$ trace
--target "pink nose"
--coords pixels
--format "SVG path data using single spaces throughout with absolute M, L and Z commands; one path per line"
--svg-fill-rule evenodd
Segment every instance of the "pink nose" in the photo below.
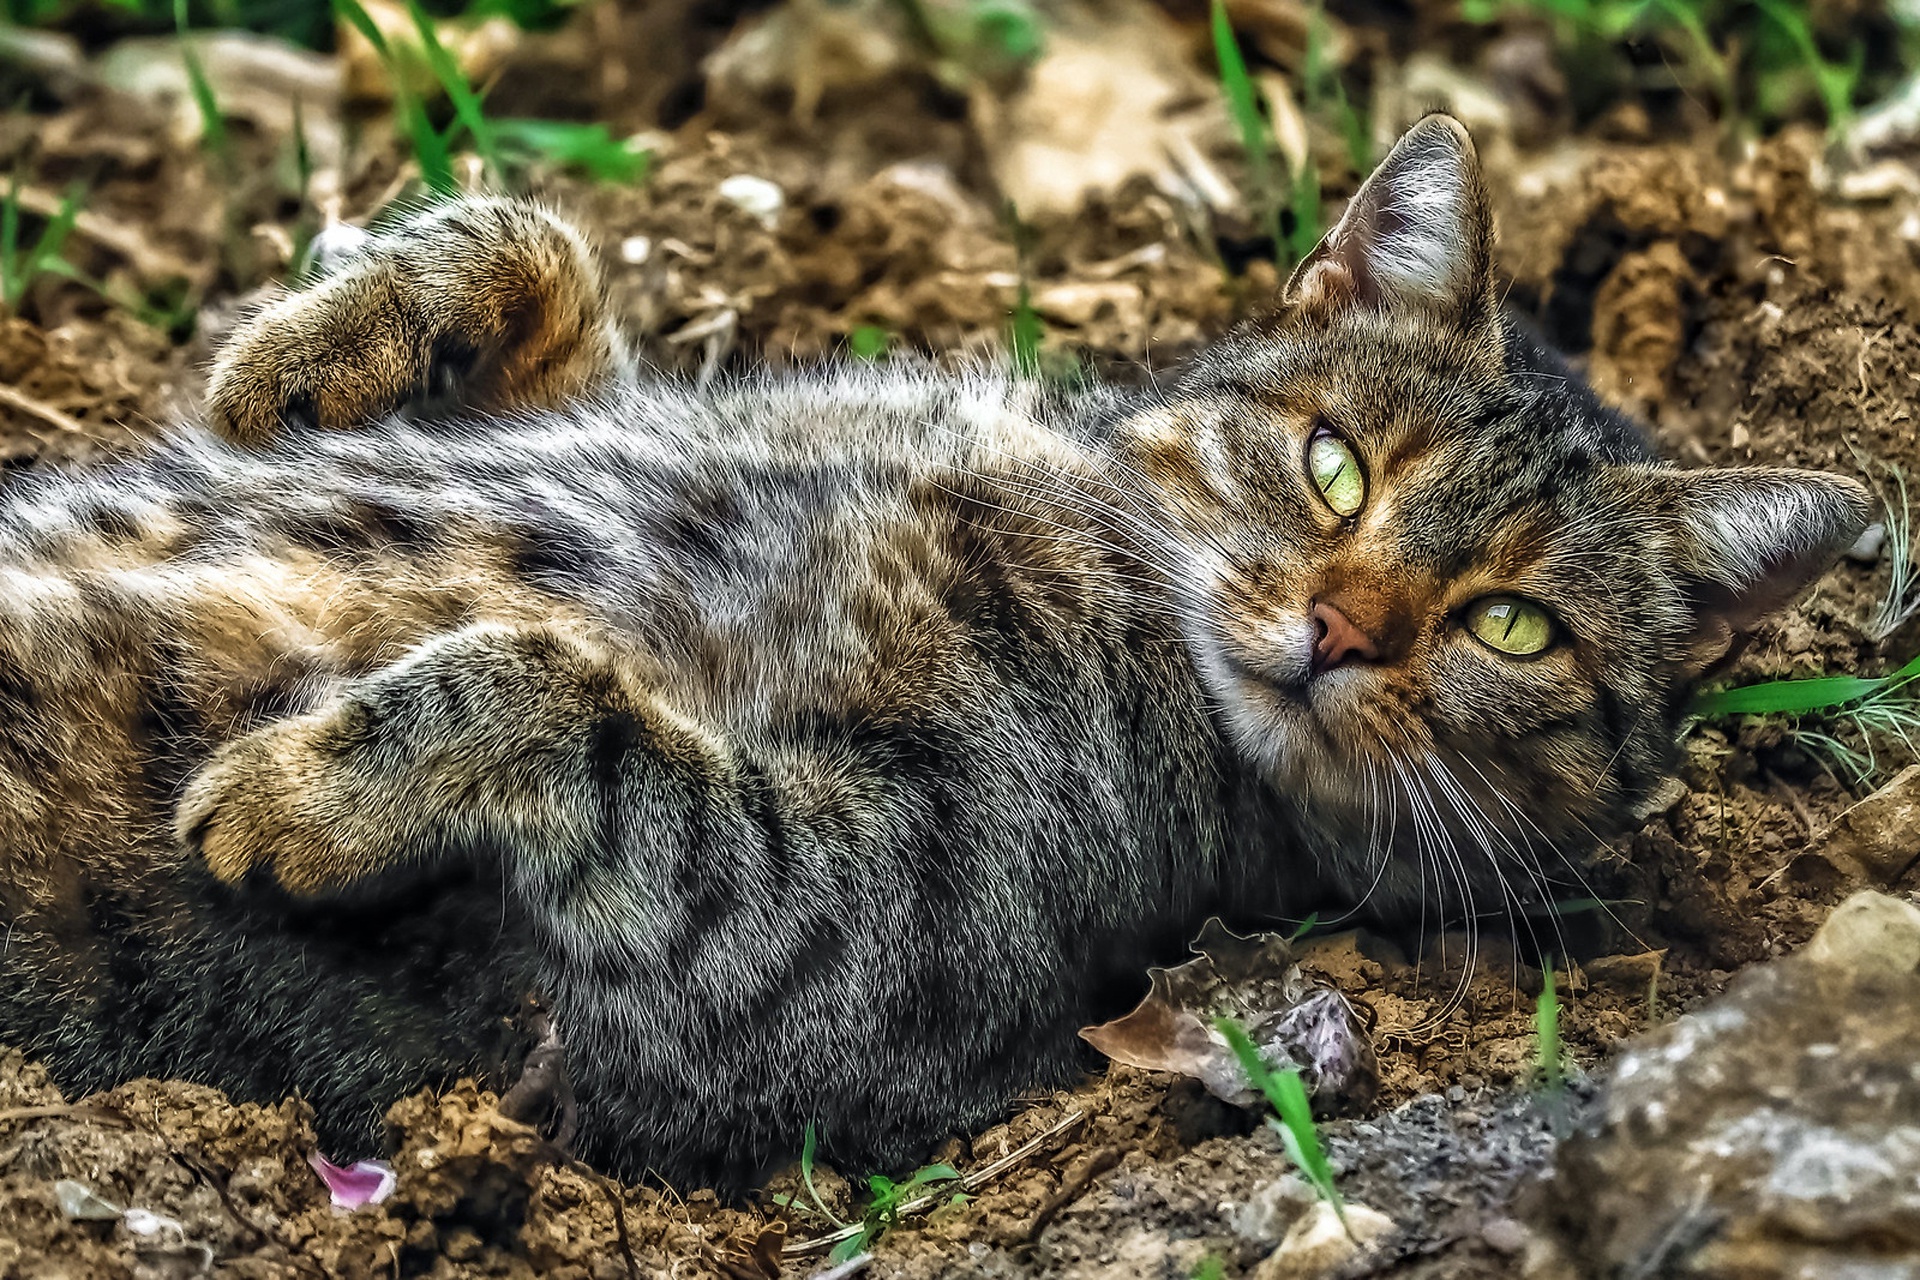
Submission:
M 1379 651 L 1372 639 L 1333 604 L 1325 601 L 1315 601 L 1310 610 L 1316 634 L 1311 670 L 1315 674 L 1335 669 L 1350 662 L 1369 662 L 1378 660 Z

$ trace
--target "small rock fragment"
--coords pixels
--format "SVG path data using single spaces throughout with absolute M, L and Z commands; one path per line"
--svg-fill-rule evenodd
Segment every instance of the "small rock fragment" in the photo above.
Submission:
M 1841 865 L 1850 862 L 1883 884 L 1892 884 L 1912 865 L 1920 851 L 1920 765 L 1910 765 L 1897 774 L 1888 784 L 1843 812 L 1815 841 L 1813 846 Z
M 1318 1193 L 1300 1177 L 1289 1174 L 1260 1185 L 1246 1202 L 1236 1207 L 1227 1220 L 1234 1234 L 1266 1249 L 1277 1246 L 1300 1218 L 1318 1199 Z
M 54 1182 L 54 1192 L 57 1203 L 63 1215 L 71 1220 L 110 1221 L 119 1219 L 125 1211 L 101 1197 L 79 1182 L 67 1179 Z
M 1846 550 L 1845 556 L 1853 562 L 1869 566 L 1877 562 L 1885 546 L 1887 531 L 1885 522 L 1874 522 L 1865 529 L 1853 545 Z
M 1664 948 L 1631 955 L 1618 955 L 1597 957 L 1588 961 L 1584 967 L 1588 978 L 1595 984 L 1628 994 L 1639 994 L 1647 991 L 1660 971 L 1666 952 Z
M 1316 1280 L 1346 1263 L 1368 1245 L 1394 1230 L 1392 1219 L 1364 1205 L 1349 1202 L 1344 1208 L 1344 1219 L 1330 1203 L 1320 1199 L 1296 1222 L 1278 1248 L 1254 1269 L 1251 1280 Z
M 1480 1233 L 1482 1241 L 1490 1248 L 1501 1254 L 1511 1256 L 1520 1254 L 1525 1250 L 1530 1239 L 1530 1234 L 1526 1228 L 1514 1219 L 1506 1217 L 1495 1217 L 1483 1224 Z
M 721 181 L 717 189 L 719 195 L 770 228 L 774 225 L 785 203 L 784 191 L 769 179 L 741 173 Z
M 1839 966 L 1860 975 L 1871 973 L 1906 974 L 1920 972 L 1920 909 L 1906 901 L 1878 893 L 1864 892 L 1852 895 L 1837 908 L 1804 949 L 1803 957 L 1810 962 Z

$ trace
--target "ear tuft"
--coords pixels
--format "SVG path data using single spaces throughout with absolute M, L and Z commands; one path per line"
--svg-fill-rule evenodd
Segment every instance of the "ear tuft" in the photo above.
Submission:
M 1696 585 L 1696 644 L 1708 662 L 1719 655 L 1710 651 L 1789 604 L 1813 584 L 1864 531 L 1874 512 L 1871 495 L 1862 483 L 1836 475 L 1785 468 L 1737 467 L 1663 473 L 1674 489 L 1681 532 L 1679 571 Z
M 1493 235 L 1491 212 L 1474 146 L 1465 127 L 1450 116 L 1435 113 L 1419 121 L 1400 140 L 1353 197 L 1340 221 L 1295 271 L 1283 295 L 1287 303 L 1316 311 L 1357 305 L 1382 310 L 1418 310 L 1468 327 L 1494 314 L 1491 270 Z

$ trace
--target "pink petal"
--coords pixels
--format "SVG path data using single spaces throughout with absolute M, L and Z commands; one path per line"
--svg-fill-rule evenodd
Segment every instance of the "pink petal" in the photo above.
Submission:
M 391 1194 L 398 1180 L 390 1166 L 380 1161 L 363 1160 L 346 1167 L 337 1166 L 315 1151 L 308 1156 L 308 1162 L 329 1189 L 333 1206 L 340 1210 L 353 1210 L 381 1203 Z

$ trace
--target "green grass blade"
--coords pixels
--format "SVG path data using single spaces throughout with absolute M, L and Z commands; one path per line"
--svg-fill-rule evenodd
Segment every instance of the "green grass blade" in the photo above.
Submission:
M 408 0 L 407 9 L 420 37 L 427 64 L 449 99 L 457 119 L 466 129 L 476 150 L 491 171 L 498 174 L 498 159 L 493 130 L 481 108 L 481 101 L 438 36 L 433 20 L 420 5 L 419 0 Z
M 1709 692 L 1697 698 L 1694 705 L 1695 713 L 1706 718 L 1742 714 L 1804 714 L 1838 709 L 1904 684 L 1920 676 L 1920 655 L 1890 675 L 1881 677 L 1830 676 L 1783 680 Z
M 501 152 L 516 151 L 537 155 L 602 182 L 638 183 L 650 172 L 652 153 L 630 147 L 626 139 L 614 137 L 606 125 L 517 118 L 490 121 L 494 139 Z
M 188 8 L 186 0 L 173 0 L 173 11 L 177 38 L 192 97 L 202 123 L 202 140 L 206 150 L 224 163 L 230 163 L 231 153 L 225 119 L 219 108 L 216 96 L 199 55 L 188 37 Z
M 847 1225 L 826 1206 L 815 1185 L 814 1171 L 817 1149 L 817 1133 L 813 1123 L 809 1122 L 805 1127 L 800 1165 L 804 1185 L 816 1209 L 829 1220 L 842 1227 Z
M 1830 133 L 1841 131 L 1853 116 L 1852 94 L 1858 79 L 1858 72 L 1850 66 L 1831 63 L 1821 54 L 1809 23 L 1801 10 L 1781 0 L 1754 0 L 1756 7 L 1772 21 L 1791 41 L 1814 81 L 1823 103 Z
M 1280 1132 L 1288 1153 L 1305 1178 L 1334 1209 L 1344 1225 L 1345 1206 L 1334 1179 L 1332 1169 L 1321 1144 L 1301 1073 L 1290 1067 L 1277 1073 L 1269 1069 L 1244 1029 L 1236 1020 L 1222 1017 L 1215 1023 L 1251 1082 L 1263 1094 L 1278 1115 Z
M 1544 984 L 1536 1005 L 1535 1023 L 1538 1059 L 1538 1071 L 1542 1086 L 1548 1093 L 1558 1093 L 1565 1084 L 1564 1056 L 1560 1035 L 1560 1005 L 1558 1000 L 1553 965 L 1549 958 L 1544 969 Z
M 333 10 L 366 38 L 390 69 L 395 69 L 393 52 L 384 34 L 358 0 L 332 0 Z
M 29 281 L 59 258 L 65 243 L 76 224 L 85 190 L 77 184 L 70 189 L 52 218 L 48 222 L 27 260 L 24 275 Z
M 421 168 L 422 178 L 427 187 L 437 195 L 452 195 L 457 193 L 458 185 L 453 169 L 448 137 L 434 126 L 427 114 L 424 105 L 418 99 L 409 95 L 395 104 L 403 110 L 408 133 L 413 143 L 416 159 Z
M 1211 0 L 1211 32 L 1223 95 L 1246 156 L 1255 201 L 1277 252 L 1283 247 L 1279 224 L 1279 210 L 1271 151 L 1271 130 L 1259 107 L 1258 94 L 1234 34 L 1224 0 Z
M 1044 326 L 1037 312 L 1033 307 L 1028 286 L 1024 280 L 1020 284 L 1011 323 L 1012 362 L 1017 376 L 1029 378 L 1040 376 L 1040 342 L 1043 335 Z

